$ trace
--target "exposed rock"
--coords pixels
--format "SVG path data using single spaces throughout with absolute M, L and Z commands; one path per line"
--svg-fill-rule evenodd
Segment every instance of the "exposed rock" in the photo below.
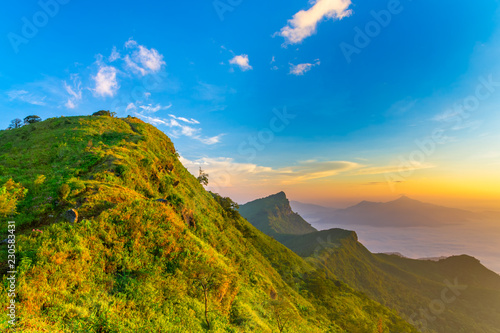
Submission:
M 78 212 L 74 209 L 70 209 L 64 213 L 64 218 L 69 222 L 73 224 L 77 222 L 78 222 Z
M 183 209 L 182 214 L 182 216 L 186 224 L 191 228 L 195 228 L 196 226 L 196 222 L 192 210 Z

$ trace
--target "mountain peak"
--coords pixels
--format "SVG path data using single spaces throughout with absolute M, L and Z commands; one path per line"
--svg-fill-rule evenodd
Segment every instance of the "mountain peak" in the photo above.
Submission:
M 271 198 L 284 200 L 285 198 L 287 201 L 287 197 L 284 191 L 281 191 L 277 193 L 269 196 L 266 198 Z
M 402 195 L 401 197 L 395 200 L 395 201 L 402 202 L 417 202 L 418 200 L 413 199 L 405 195 Z
M 405 195 L 402 195 L 402 196 L 395 200 L 384 203 L 383 204 L 389 205 L 393 204 L 400 205 L 410 206 L 414 207 L 418 207 L 425 204 L 424 202 L 411 198 Z
M 268 234 L 304 234 L 316 231 L 312 226 L 299 215 L 293 212 L 288 199 L 283 191 L 264 198 L 258 199 L 240 206 L 239 210 L 240 214 L 261 231 Z

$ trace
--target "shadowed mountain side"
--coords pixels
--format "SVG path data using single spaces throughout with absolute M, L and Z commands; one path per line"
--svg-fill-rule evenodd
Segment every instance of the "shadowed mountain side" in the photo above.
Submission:
M 308 257 L 319 253 L 325 248 L 341 246 L 341 240 L 349 239 L 357 241 L 358 240 L 356 232 L 342 229 L 331 229 L 329 230 L 324 230 L 302 235 L 275 235 L 276 239 L 302 257 Z
M 268 235 L 281 234 L 306 234 L 317 230 L 314 228 L 298 214 L 292 211 L 290 204 L 284 192 L 281 192 L 262 199 L 258 199 L 240 206 L 239 209 L 240 214 L 253 224 L 257 228 Z
M 466 255 L 450 257 L 439 261 L 409 259 L 397 255 L 373 254 L 359 242 L 355 232 L 341 229 L 330 229 L 301 235 L 274 235 L 274 237 L 296 253 L 303 257 L 313 266 L 331 271 L 338 279 L 403 314 L 423 332 L 450 333 L 500 333 L 500 276 L 484 267 L 477 259 Z M 414 200 L 403 198 L 390 205 L 407 206 L 422 205 Z M 378 205 L 374 203 L 362 203 L 363 207 Z
M 440 333 L 471 332 L 480 332 L 497 333 L 500 326 L 500 276 L 484 267 L 477 259 L 465 255 L 452 257 L 437 261 L 407 259 L 396 255 L 372 254 L 363 245 L 358 242 L 355 233 L 340 229 L 332 229 L 304 235 L 292 236 L 288 235 L 278 236 L 278 240 L 317 267 L 326 267 L 342 281 L 364 292 L 378 301 L 403 313 L 414 321 L 417 327 L 423 330 L 430 329 Z M 447 305 L 441 311 L 432 311 L 428 304 L 443 304 Z M 453 299 L 449 304 L 440 300 L 444 292 L 450 294 L 445 301 Z M 448 286 L 459 286 L 454 289 Z M 436 298 L 438 303 L 432 303 Z M 429 320 L 426 316 L 434 320 Z

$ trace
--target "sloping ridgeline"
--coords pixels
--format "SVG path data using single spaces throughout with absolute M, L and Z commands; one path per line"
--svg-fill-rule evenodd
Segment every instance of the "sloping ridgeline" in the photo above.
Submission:
M 355 232 L 339 229 L 331 229 L 300 235 L 275 235 L 276 239 L 302 257 L 314 267 L 325 269 L 333 273 L 335 277 L 383 304 L 396 310 L 416 326 L 422 332 L 449 333 L 500 333 L 500 276 L 484 267 L 477 259 L 464 255 L 451 257 L 437 262 L 428 260 L 414 260 L 394 255 L 372 254 L 359 242 Z
M 58 118 L 0 133 L 0 208 L 2 234 L 6 234 L 6 220 L 16 220 L 18 259 L 17 299 L 18 332 L 259 332 L 386 332 L 401 333 L 418 331 L 392 311 L 335 279 L 327 270 L 318 270 L 287 248 L 259 231 L 233 211 L 225 211 L 182 165 L 172 143 L 161 131 L 135 118 L 121 119 L 102 116 Z M 4 274 L 0 299 L 2 307 L 7 305 L 7 282 Z M 6 244 L 1 243 L 2 258 L 6 257 Z
M 265 198 L 258 199 L 240 206 L 239 211 L 245 218 L 261 231 L 268 235 L 291 234 L 299 235 L 318 231 L 308 223 L 298 214 L 292 211 L 289 201 L 283 191 Z

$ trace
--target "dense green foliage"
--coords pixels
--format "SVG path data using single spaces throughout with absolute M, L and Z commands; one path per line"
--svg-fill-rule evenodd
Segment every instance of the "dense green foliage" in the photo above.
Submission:
M 108 110 L 101 110 L 92 114 L 92 116 L 104 116 L 113 117 L 117 114 L 114 112 L 112 112 Z
M 36 123 L 42 121 L 42 120 L 39 116 L 35 115 L 31 115 L 24 118 L 24 124 L 27 125 Z
M 323 243 L 323 251 L 313 260 L 333 270 L 337 277 L 382 303 L 398 310 L 412 320 L 419 329 L 424 332 L 453 333 L 459 332 L 496 333 L 500 332 L 500 276 L 488 270 L 475 259 L 467 256 L 452 257 L 438 262 L 403 258 L 393 255 L 373 255 L 363 246 L 349 237 L 338 243 L 334 242 L 332 248 Z M 460 286 L 455 293 L 449 288 L 450 284 Z
M 414 260 L 393 255 L 371 254 L 358 240 L 355 232 L 339 229 L 332 229 L 301 235 L 275 235 L 276 239 L 304 258 L 312 265 L 316 267 L 326 268 L 342 281 L 355 288 L 364 292 L 372 298 L 387 306 L 397 310 L 423 332 L 452 333 L 500 333 L 500 276 L 481 265 L 479 261 L 469 256 L 457 256 L 435 262 L 428 260 Z
M 243 332 L 331 332 L 374 333 L 380 328 L 386 333 L 417 332 L 392 311 L 339 281 L 326 269 L 317 269 L 274 239 L 263 234 L 238 215 L 234 202 L 208 192 L 182 165 L 171 141 L 159 130 L 133 117 L 122 119 L 101 116 L 56 118 L 0 133 L 0 203 L 5 203 L 1 225 L 2 233 L 6 233 L 6 218 L 16 221 L 18 273 L 17 286 L 18 332 Z M 6 276 L 3 276 L 0 297 L 2 307 L 8 302 Z M 78 222 L 68 223 L 64 217 L 69 209 L 78 211 Z M 6 258 L 6 244 L 0 244 L 2 258 Z M 2 317 L 0 330 L 7 328 Z
M 239 210 L 242 215 L 258 229 L 268 235 L 275 236 L 281 234 L 305 234 L 317 231 L 299 215 L 291 210 L 289 202 L 284 192 L 279 193 L 262 199 L 258 199 L 240 206 Z

